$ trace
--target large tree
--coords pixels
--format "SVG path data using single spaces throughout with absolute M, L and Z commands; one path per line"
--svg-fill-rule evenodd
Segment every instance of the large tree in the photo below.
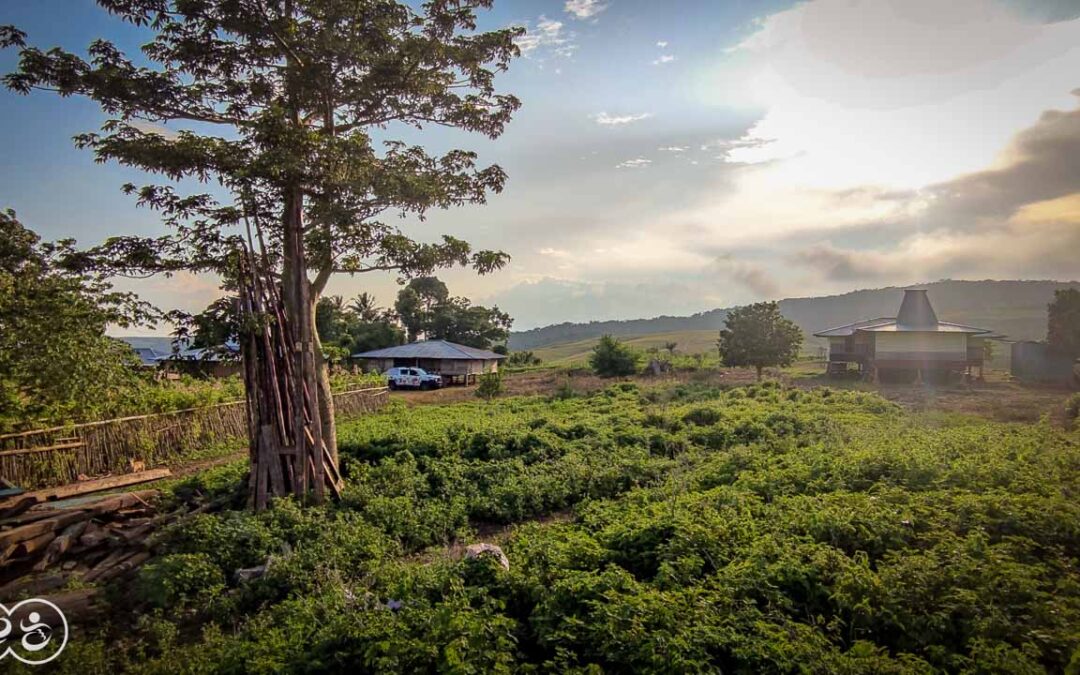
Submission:
M 1048 321 L 1047 342 L 1055 350 L 1074 358 L 1080 357 L 1080 290 L 1074 289 L 1061 289 L 1055 291 L 1054 300 L 1048 305 Z
M 296 350 L 296 373 L 317 392 L 316 427 L 336 458 L 336 435 L 327 370 L 314 326 L 317 302 L 332 274 L 395 271 L 403 277 L 424 276 L 438 268 L 461 263 L 485 274 L 504 265 L 508 256 L 495 250 L 474 252 L 466 242 L 446 235 L 437 241 L 419 242 L 384 220 L 387 215 L 412 215 L 420 220 L 431 209 L 484 201 L 488 192 L 501 190 L 506 177 L 500 166 L 477 167 L 475 153 L 454 149 L 438 157 L 393 138 L 402 129 L 438 125 L 498 137 L 520 101 L 495 89 L 494 78 L 518 52 L 513 42 L 521 28 L 476 32 L 476 9 L 490 7 L 492 0 L 431 0 L 416 8 L 396 0 L 98 0 L 98 4 L 124 21 L 154 31 L 137 60 L 128 57 L 109 41 L 95 40 L 83 56 L 55 48 L 47 51 L 26 45 L 24 33 L 12 27 L 0 28 L 0 46 L 20 49 L 18 69 L 5 77 L 6 86 L 22 94 L 41 89 L 92 98 L 111 117 L 99 132 L 79 135 L 76 144 L 93 151 L 99 161 L 114 161 L 171 179 L 171 185 L 124 186 L 144 206 L 157 210 L 172 232 L 159 238 L 117 237 L 80 257 L 85 266 L 115 274 L 216 272 L 234 281 L 246 259 L 262 262 L 279 287 L 289 335 L 285 342 Z M 265 244 L 266 257 L 242 257 L 244 224 Z M 214 193 L 182 194 L 176 182 L 182 179 L 218 183 Z
M 473 304 L 467 298 L 450 296 L 447 285 L 435 277 L 421 277 L 410 281 L 398 294 L 394 308 L 411 341 L 421 339 L 440 339 L 480 348 L 487 349 L 508 339 L 512 318 L 497 307 L 489 308 Z
M 72 252 L 73 241 L 46 243 L 17 220 L 13 211 L 0 212 L 0 430 L 35 420 L 61 421 L 93 416 L 102 403 L 113 399 L 116 391 L 135 383 L 137 360 L 131 347 L 104 334 L 109 324 L 125 326 L 151 318 L 148 307 L 129 294 L 117 292 L 104 280 L 95 275 L 73 272 L 62 265 Z
M 735 367 L 751 366 L 755 368 L 757 379 L 761 381 L 763 368 L 790 365 L 796 358 L 803 340 L 803 334 L 797 324 L 781 315 L 777 302 L 761 302 L 733 309 L 727 315 L 724 328 L 719 333 L 718 347 L 723 365 Z

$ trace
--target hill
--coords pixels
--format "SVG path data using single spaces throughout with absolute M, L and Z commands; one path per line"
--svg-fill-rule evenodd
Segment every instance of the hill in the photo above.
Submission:
M 939 318 L 996 330 L 1014 339 L 1041 339 L 1045 336 L 1047 304 L 1051 301 L 1055 290 L 1063 288 L 1080 288 L 1080 282 L 1040 281 L 964 281 L 944 280 L 915 286 L 860 290 L 833 296 L 783 299 L 779 302 L 782 313 L 800 325 L 808 335 L 813 332 L 863 319 L 894 315 L 900 303 L 903 288 L 927 288 Z M 511 334 L 509 345 L 512 350 L 533 349 L 559 345 L 559 350 L 544 350 L 553 354 L 572 353 L 581 347 L 576 342 L 594 340 L 602 334 L 639 338 L 648 346 L 668 341 L 659 335 L 680 343 L 680 350 L 689 353 L 711 349 L 714 337 L 704 341 L 703 332 L 715 333 L 722 326 L 730 308 L 722 308 L 683 317 L 663 316 L 647 319 L 559 324 Z M 705 344 L 701 350 L 690 349 L 690 344 Z M 551 360 L 565 360 L 564 355 Z

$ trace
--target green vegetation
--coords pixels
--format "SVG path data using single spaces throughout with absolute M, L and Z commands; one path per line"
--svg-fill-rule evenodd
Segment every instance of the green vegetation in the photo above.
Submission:
M 637 350 L 644 352 L 652 348 L 662 348 L 667 342 L 676 342 L 679 346 L 679 352 L 684 355 L 703 354 L 716 364 L 716 330 L 708 329 L 644 335 L 633 335 L 617 336 L 620 341 Z M 593 348 L 596 344 L 597 338 L 592 337 L 584 339 L 553 344 L 530 351 L 544 363 L 552 365 L 581 365 L 587 363 Z
M 1048 318 L 1047 341 L 1050 346 L 1064 354 L 1076 358 L 1080 358 L 1080 289 L 1063 289 L 1055 291 L 1054 300 L 1048 305 Z
M 73 270 L 64 262 L 71 258 L 73 242 L 44 243 L 36 233 L 22 226 L 12 211 L 0 212 L 0 432 L 9 430 L 24 421 L 84 418 L 96 415 L 117 393 L 140 385 L 135 370 L 138 361 L 129 346 L 104 334 L 107 324 L 129 325 L 150 319 L 150 309 L 130 294 L 115 292 L 103 277 Z
M 436 277 L 422 277 L 411 280 L 398 294 L 394 309 L 407 330 L 410 341 L 421 339 L 440 339 L 478 348 L 489 349 L 496 343 L 505 343 L 512 323 L 511 317 L 497 308 L 488 308 L 472 304 L 467 298 L 450 296 L 447 286 Z
M 726 316 L 725 327 L 719 333 L 718 347 L 723 365 L 741 367 L 750 366 L 755 368 L 758 381 L 762 379 L 762 372 L 764 367 L 790 366 L 798 356 L 803 337 L 801 329 L 792 321 L 782 316 L 777 302 L 761 302 L 734 309 Z
M 625 376 L 635 374 L 642 358 L 641 354 L 610 335 L 603 335 L 593 349 L 589 361 L 589 365 L 596 374 L 604 377 Z
M 475 395 L 480 398 L 490 401 L 497 397 L 503 390 L 501 375 L 497 370 L 496 372 L 486 373 L 481 375 L 477 389 L 475 391 Z
M 538 397 L 414 408 L 401 405 L 340 428 L 347 487 L 341 504 L 300 510 L 290 499 L 259 515 L 236 511 L 194 517 L 164 534 L 164 556 L 142 570 L 128 609 L 137 619 L 70 644 L 59 665 L 69 671 L 216 672 L 702 672 L 998 672 L 1062 671 L 1076 657 L 1080 636 L 1080 505 L 1080 437 L 1047 421 L 1032 425 L 992 423 L 975 417 L 907 413 L 873 393 L 786 389 L 772 383 L 725 390 L 700 385 L 645 389 L 624 382 L 590 396 Z M 521 523 L 498 542 L 510 558 L 510 572 L 483 561 L 460 561 L 441 547 L 495 524 Z M 243 482 L 242 467 L 227 467 L 189 480 L 177 488 L 219 495 Z M 267 573 L 251 581 L 237 581 L 235 570 L 261 565 L 270 558 Z
M 181 271 L 218 274 L 227 290 L 235 290 L 244 258 L 281 282 L 282 308 L 293 343 L 316 345 L 313 362 L 296 373 L 318 405 L 323 437 L 337 456 L 328 370 L 313 322 L 317 304 L 334 274 L 396 273 L 410 279 L 460 264 L 483 274 L 504 267 L 510 256 L 498 250 L 475 250 L 468 242 L 447 235 L 418 241 L 392 222 L 391 215 L 421 220 L 432 210 L 481 203 L 504 186 L 507 175 L 498 165 L 482 166 L 473 151 L 450 148 L 430 154 L 409 131 L 435 124 L 493 139 L 501 135 L 521 101 L 496 89 L 495 78 L 521 52 L 514 40 L 525 34 L 522 26 L 478 31 L 478 12 L 491 7 L 490 0 L 413 3 L 394 1 L 296 0 L 267 6 L 230 0 L 160 2 L 156 0 L 97 0 L 105 12 L 143 32 L 134 58 L 114 42 L 98 38 L 81 51 L 27 45 L 27 34 L 13 26 L 0 26 L 0 48 L 18 50 L 17 67 L 2 78 L 5 87 L 21 95 L 41 90 L 91 99 L 104 113 L 99 132 L 79 134 L 76 144 L 93 152 L 97 162 L 113 162 L 161 179 L 158 184 L 126 184 L 122 189 L 159 215 L 169 234 L 115 236 L 73 258 L 79 269 L 102 274 L 167 274 Z M 250 307 L 242 322 L 247 330 L 262 325 Z M 251 240 L 266 248 L 261 256 L 247 250 Z M 214 192 L 198 192 L 213 183 Z

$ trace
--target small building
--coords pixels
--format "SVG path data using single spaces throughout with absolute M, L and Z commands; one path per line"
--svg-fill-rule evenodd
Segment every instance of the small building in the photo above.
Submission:
M 971 374 L 975 367 L 981 379 L 986 350 L 984 341 L 1002 337 L 993 334 L 991 330 L 938 320 L 924 289 L 906 290 L 897 316 L 865 320 L 814 333 L 816 337 L 827 338 L 829 342 L 828 369 L 829 374 L 845 372 L 850 364 L 855 364 L 861 374 L 875 381 L 882 375 L 920 379 L 927 377 L 942 378 L 957 372 Z
M 1080 382 L 1080 378 L 1076 371 L 1076 361 L 1067 355 L 1056 352 L 1045 342 L 1019 341 L 1011 345 L 1010 374 L 1022 380 L 1067 386 Z
M 159 358 L 158 362 L 165 375 L 184 374 L 200 377 L 223 378 L 239 374 L 243 371 L 238 343 L 227 343 L 216 348 L 188 348 Z
M 139 359 L 141 368 L 150 369 L 158 369 L 161 359 L 168 356 L 150 347 L 133 347 L 133 350 Z
M 410 366 L 420 368 L 431 373 L 438 373 L 446 384 L 475 382 L 479 375 L 498 371 L 499 363 L 505 356 L 486 350 L 466 346 L 443 340 L 427 340 L 355 354 L 353 358 L 362 360 L 370 367 L 382 372 L 394 367 Z

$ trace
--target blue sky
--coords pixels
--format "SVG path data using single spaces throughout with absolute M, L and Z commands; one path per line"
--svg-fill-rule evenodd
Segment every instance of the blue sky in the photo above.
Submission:
M 1068 0 L 816 0 L 812 2 L 564 0 L 517 2 L 497 0 L 480 27 L 526 26 L 522 55 L 498 83 L 524 102 L 504 136 L 494 142 L 437 128 L 407 136 L 435 150 L 464 146 L 508 170 L 509 185 L 487 205 L 434 213 L 423 223 L 407 223 L 410 233 L 425 240 L 446 232 L 513 254 L 508 269 L 481 279 L 460 270 L 443 274 L 453 292 L 509 310 L 520 329 L 554 322 L 688 313 L 742 302 L 943 278 L 1079 278 L 1080 222 L 1080 122 L 1075 91 L 1080 85 L 1080 9 Z M 72 135 L 96 129 L 104 118 L 90 101 L 0 92 L 0 140 L 8 157 L 0 168 L 0 207 L 9 207 L 46 238 L 75 237 L 88 245 L 113 234 L 162 232 L 152 213 L 136 209 L 118 186 L 144 177 L 116 165 L 95 165 L 90 154 L 73 148 Z M 114 20 L 88 0 L 40 0 L 0 4 L 0 22 L 25 29 L 32 44 L 78 50 L 102 36 L 133 53 L 148 34 Z M 214 278 L 185 276 L 139 282 L 134 288 L 160 306 L 197 310 L 218 294 Z M 392 277 L 334 279 L 329 291 L 349 296 L 367 289 L 388 305 L 397 289 Z M 16 55 L 0 52 L 0 68 L 10 71 Z

